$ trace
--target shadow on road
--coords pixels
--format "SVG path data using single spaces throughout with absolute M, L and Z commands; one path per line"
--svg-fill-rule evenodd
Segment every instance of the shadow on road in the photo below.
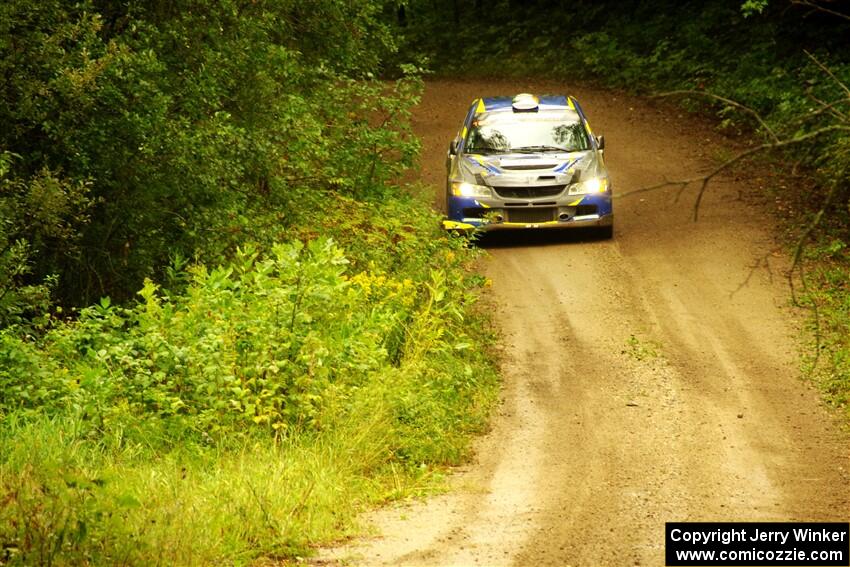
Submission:
M 530 230 L 516 230 L 496 231 L 482 234 L 475 242 L 479 247 L 485 249 L 490 249 L 567 244 L 575 244 L 591 242 L 604 242 L 610 240 L 592 229 L 586 230 L 582 229 L 568 230 Z

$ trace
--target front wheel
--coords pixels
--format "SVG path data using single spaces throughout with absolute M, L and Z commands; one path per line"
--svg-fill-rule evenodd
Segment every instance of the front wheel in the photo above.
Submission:
M 607 240 L 613 238 L 613 230 L 614 228 L 612 224 L 607 226 L 597 227 L 597 234 L 600 239 Z

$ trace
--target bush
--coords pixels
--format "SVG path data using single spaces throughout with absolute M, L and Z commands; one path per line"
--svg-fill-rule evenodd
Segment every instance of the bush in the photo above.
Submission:
M 178 563 L 243 562 L 260 555 L 285 556 L 307 553 L 310 542 L 349 532 L 356 512 L 366 503 L 399 496 L 427 485 L 432 467 L 460 462 L 466 455 L 469 434 L 482 429 L 496 390 L 496 375 L 480 345 L 491 340 L 474 308 L 474 289 L 482 280 L 463 267 L 472 252 L 440 232 L 436 216 L 423 201 L 400 195 L 371 204 L 327 196 L 325 210 L 313 213 L 353 246 L 348 255 L 329 237 L 279 244 L 266 251 L 246 245 L 230 263 L 211 269 L 198 264 L 172 273 L 177 289 L 164 289 L 148 280 L 134 304 L 120 306 L 105 300 L 81 311 L 75 321 L 52 318 L 44 335 L 25 335 L 8 328 L 0 334 L 0 494 L 9 503 L 0 514 L 0 537 L 10 562 Z M 301 225 L 305 235 L 325 228 L 318 223 Z M 214 542 L 203 530 L 221 535 Z

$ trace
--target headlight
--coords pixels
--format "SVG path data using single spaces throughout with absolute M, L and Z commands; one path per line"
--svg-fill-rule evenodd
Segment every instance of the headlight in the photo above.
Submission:
M 608 191 L 609 182 L 607 177 L 595 177 L 590 179 L 580 182 L 570 187 L 569 194 L 581 194 L 600 193 Z
M 453 195 L 467 197 L 492 197 L 492 192 L 489 187 L 473 184 L 466 182 L 451 182 L 451 191 Z

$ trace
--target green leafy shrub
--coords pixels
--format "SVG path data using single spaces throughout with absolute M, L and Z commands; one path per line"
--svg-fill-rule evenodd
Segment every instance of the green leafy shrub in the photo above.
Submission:
M 191 280 L 182 295 L 164 294 L 149 280 L 140 292 L 141 302 L 130 308 L 111 305 L 108 300 L 82 311 L 77 322 L 59 325 L 46 335 L 39 346 L 49 355 L 47 367 L 34 345 L 7 332 L 2 335 L 5 341 L 4 386 L 0 406 L 5 413 L 26 408 L 61 413 L 74 406 L 100 427 L 109 428 L 110 421 L 126 415 L 156 417 L 180 424 L 181 428 L 212 434 L 223 430 L 229 433 L 257 426 L 273 431 L 295 427 L 320 427 L 323 398 L 331 393 L 343 399 L 371 373 L 385 366 L 401 366 L 409 359 L 421 360 L 432 342 L 442 343 L 446 317 L 461 317 L 457 307 L 447 313 L 439 309 L 446 300 L 445 273 L 434 271 L 424 293 L 409 279 L 397 280 L 383 271 L 364 271 L 348 276 L 343 252 L 329 240 L 315 240 L 306 244 L 276 245 L 265 259 L 255 249 L 240 250 L 232 264 L 210 270 L 202 266 L 191 267 Z

